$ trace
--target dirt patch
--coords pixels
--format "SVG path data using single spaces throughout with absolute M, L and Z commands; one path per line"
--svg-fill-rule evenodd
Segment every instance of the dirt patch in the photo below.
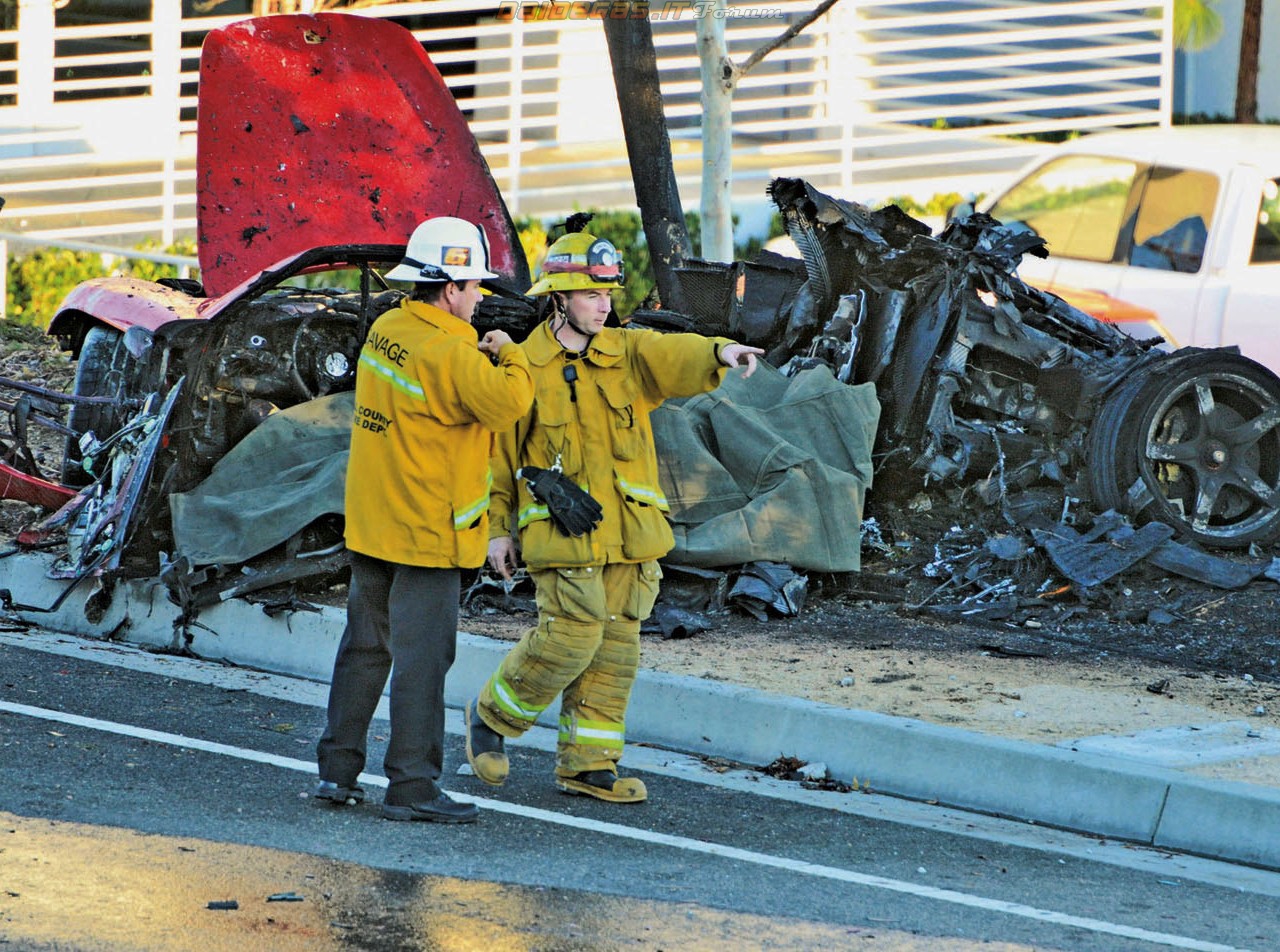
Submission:
M 822 703 L 894 715 L 1008 738 L 1053 745 L 1101 734 L 1126 734 L 1155 728 L 1243 721 L 1260 729 L 1280 729 L 1280 683 L 1276 679 L 1276 583 L 1265 579 L 1232 593 L 1140 570 L 1115 583 L 1117 590 L 1092 594 L 1096 602 L 1083 612 L 1072 611 L 1079 601 L 1048 608 L 1036 618 L 1037 627 L 1000 622 L 981 624 L 833 591 L 833 582 L 813 593 L 798 616 L 759 619 L 731 608 L 708 617 L 713 627 L 685 639 L 646 634 L 642 641 L 642 665 L 653 670 L 725 682 Z M 477 599 L 460 621 L 466 632 L 514 641 L 535 619 L 531 610 L 505 611 L 499 600 Z M 1280 785 L 1280 757 L 1218 763 L 1194 770 L 1201 776 Z M 888 581 L 898 569 L 872 561 L 853 582 L 860 588 L 900 589 L 910 598 L 929 580 Z M 1158 624 L 1122 619 L 1148 616 L 1140 606 L 1169 603 L 1171 597 L 1187 605 L 1174 623 Z
M 71 391 L 74 378 L 75 364 L 56 342 L 37 328 L 0 321 L 0 379 L 66 393 Z M 44 426 L 33 424 L 25 428 L 27 443 L 35 467 L 43 477 L 54 480 L 59 478 L 66 442 L 64 437 Z M 43 513 L 27 504 L 10 500 L 0 500 L 0 532 L 7 540 L 23 527 L 39 519 Z M 0 440 L 5 460 L 22 469 L 27 468 L 13 459 L 16 447 Z M 15 402 L 23 396 L 22 391 L 6 388 L 2 398 L 7 403 Z M 4 429 L 12 431 L 17 418 L 17 411 L 10 411 L 10 423 Z M 57 415 L 63 412 L 60 408 L 52 408 Z
M 56 341 L 37 328 L 0 321 L 0 379 L 63 393 L 71 392 L 76 367 L 68 353 L 61 350 Z M 27 442 L 41 473 L 56 478 L 62 462 L 65 439 L 46 427 L 33 423 L 25 428 Z M 2 398 L 7 403 L 13 403 L 25 396 L 21 390 L 5 388 Z M 31 409 L 43 413 L 51 409 L 55 416 L 63 412 L 59 406 L 40 407 L 38 397 L 28 396 L 37 402 Z

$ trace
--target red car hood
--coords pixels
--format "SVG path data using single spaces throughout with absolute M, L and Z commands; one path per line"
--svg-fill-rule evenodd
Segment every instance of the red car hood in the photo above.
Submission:
M 512 221 L 469 127 L 441 76 L 410 32 L 392 22 L 346 14 L 272 16 L 241 21 L 209 34 L 202 49 L 197 134 L 198 252 L 206 294 L 219 296 L 282 259 L 316 247 L 344 244 L 405 244 L 417 223 L 434 215 L 454 215 L 484 225 L 491 244 L 491 266 L 521 292 L 529 286 L 528 268 Z

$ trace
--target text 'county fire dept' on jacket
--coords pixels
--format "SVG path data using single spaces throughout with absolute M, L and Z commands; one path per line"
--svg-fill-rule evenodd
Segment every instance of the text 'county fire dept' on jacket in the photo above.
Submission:
M 422 567 L 475 568 L 487 556 L 490 465 L 494 431 L 508 430 L 531 406 L 534 390 L 525 353 L 514 343 L 501 347 L 496 365 L 478 349 L 478 334 L 472 325 L 432 305 L 408 300 L 375 320 L 360 353 L 355 392 L 355 410 L 345 491 L 346 543 L 349 550 L 391 562 Z
M 666 399 L 691 396 L 716 388 L 728 369 L 718 359 L 719 349 L 732 343 L 729 339 L 606 327 L 595 335 L 581 358 L 567 353 L 544 321 L 522 342 L 538 392 L 533 408 L 509 431 L 498 435 L 489 533 L 500 538 L 518 527 L 522 560 L 532 569 L 647 561 L 665 556 L 675 542 L 665 514 L 670 508 L 659 484 L 657 460 L 649 414 Z M 515 479 L 515 470 L 524 465 L 552 468 L 558 463 L 563 472 L 600 502 L 604 516 L 595 530 L 575 538 L 558 533 L 546 509 L 534 500 L 524 481 Z M 572 363 L 578 374 L 572 385 L 566 381 L 565 370 Z

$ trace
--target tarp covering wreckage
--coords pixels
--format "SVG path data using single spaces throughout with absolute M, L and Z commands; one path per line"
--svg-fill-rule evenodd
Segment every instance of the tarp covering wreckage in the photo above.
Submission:
M 663 406 L 654 416 L 655 437 L 660 448 L 662 482 L 670 503 L 678 541 L 670 560 L 704 567 L 726 567 L 761 560 L 783 561 L 799 569 L 833 572 L 856 571 L 860 560 L 859 519 L 871 473 L 871 450 L 878 411 L 871 388 L 840 385 L 825 369 L 810 370 L 790 380 L 767 366 L 747 383 L 731 374 L 715 393 Z M 243 563 L 281 544 L 326 514 L 341 515 L 352 402 L 351 392 L 329 396 L 274 415 L 238 444 L 193 491 L 171 496 L 175 552 L 194 566 Z

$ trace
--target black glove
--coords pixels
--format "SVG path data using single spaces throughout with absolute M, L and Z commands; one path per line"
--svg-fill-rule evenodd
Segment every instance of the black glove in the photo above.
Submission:
M 560 471 L 530 466 L 524 466 L 517 471 L 517 477 L 525 480 L 534 498 L 547 507 L 554 525 L 563 534 L 573 537 L 583 535 L 591 530 L 602 521 L 602 509 L 599 502 Z

